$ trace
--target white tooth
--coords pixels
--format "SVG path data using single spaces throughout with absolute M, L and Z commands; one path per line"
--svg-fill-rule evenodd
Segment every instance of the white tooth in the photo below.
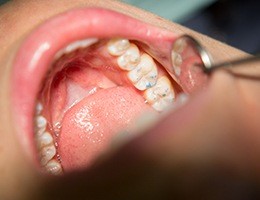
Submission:
M 142 90 L 142 91 L 152 87 L 156 84 L 158 75 L 157 68 L 154 68 L 154 69 L 144 76 L 136 83 L 134 85 L 137 89 Z
M 182 56 L 180 54 L 173 51 L 172 52 L 171 57 L 174 70 L 176 75 L 179 76 L 180 76 L 181 72 L 181 68 L 179 67 L 182 65 L 183 59 L 182 61 Z
M 115 56 L 119 56 L 125 53 L 128 48 L 130 47 L 130 43 L 129 40 L 120 38 L 114 38 L 116 39 L 111 39 L 108 43 L 108 51 L 111 55 Z
M 177 39 L 173 45 L 173 47 L 172 51 L 171 56 L 173 67 L 174 70 L 176 75 L 180 77 L 181 71 L 180 65 L 181 66 L 183 62 L 183 60 L 182 56 L 181 56 L 183 52 L 186 47 L 187 44 L 186 44 L 185 40 L 181 39 Z
M 42 112 L 43 108 L 43 106 L 39 101 L 36 105 L 36 114 L 38 115 Z
M 53 159 L 51 160 L 47 163 L 45 167 L 46 171 L 50 173 L 51 174 L 58 175 L 62 173 L 62 169 L 61 164 L 57 161 Z
M 185 40 L 186 39 L 180 38 L 182 39 L 178 39 L 174 42 L 173 47 L 173 51 L 177 53 L 183 53 L 184 49 L 186 48 L 187 44 Z
M 43 147 L 40 152 L 41 158 L 41 163 L 42 165 L 46 165 L 48 161 L 49 161 L 54 157 L 56 153 L 56 149 L 54 145 L 48 145 L 50 146 Z
M 37 148 L 38 147 L 40 149 L 43 147 L 47 146 L 53 143 L 53 139 L 52 135 L 48 132 L 44 132 L 44 133 L 40 135 L 36 135 Z
M 79 40 L 71 43 L 64 48 L 57 52 L 55 56 L 55 59 L 57 59 L 63 55 L 63 54 L 67 54 L 72 52 L 76 50 L 77 49 L 81 48 L 85 48 L 92 45 L 93 44 L 99 41 L 98 40 L 97 38 L 89 38 L 87 39 Z
M 36 126 L 39 130 L 40 129 L 44 128 L 45 129 L 47 125 L 47 121 L 46 118 L 40 115 L 38 116 L 36 116 Z
M 169 95 L 163 98 L 161 98 L 153 104 L 152 103 L 152 107 L 156 110 L 160 112 L 167 108 L 168 107 L 173 103 L 174 99 L 174 95 L 170 94 L 172 95 Z
M 118 65 L 121 69 L 129 71 L 135 68 L 140 61 L 140 53 L 138 47 L 134 44 L 131 43 L 129 48 L 128 48 L 124 54 L 119 57 L 118 57 L 117 61 Z
M 140 62 L 132 71 L 128 72 L 127 77 L 128 75 L 129 80 L 133 83 L 136 88 L 140 90 L 144 90 L 156 84 L 158 74 L 157 67 L 152 57 L 145 53 L 141 56 L 141 58 Z
M 162 111 L 167 107 L 172 104 L 173 100 L 174 100 L 175 96 L 174 90 L 169 79 L 166 77 L 164 76 L 159 78 L 155 86 L 146 90 L 144 93 L 144 96 L 147 101 L 151 104 L 154 109 L 158 111 Z

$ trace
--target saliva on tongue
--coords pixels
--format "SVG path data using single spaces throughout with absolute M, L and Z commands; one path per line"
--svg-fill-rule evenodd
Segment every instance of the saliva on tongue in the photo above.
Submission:
M 109 148 L 111 144 L 111 140 L 115 137 L 117 133 L 128 128 L 133 125 L 135 119 L 145 111 L 153 111 L 153 109 L 148 105 L 140 94 L 130 83 L 126 81 L 124 73 L 120 70 L 109 67 L 109 70 L 97 67 L 84 66 L 79 68 L 77 67 L 65 71 L 65 82 L 63 78 L 59 79 L 59 84 L 55 83 L 55 87 L 52 91 L 54 97 L 52 105 L 56 105 L 55 101 L 61 102 L 65 98 L 64 106 L 69 103 L 76 102 L 75 105 L 71 106 L 65 113 L 61 121 L 61 127 L 58 140 L 57 152 L 61 160 L 62 167 L 65 172 L 77 169 L 84 169 L 92 165 L 97 157 Z M 85 96 L 75 94 L 80 91 L 86 91 L 80 93 Z

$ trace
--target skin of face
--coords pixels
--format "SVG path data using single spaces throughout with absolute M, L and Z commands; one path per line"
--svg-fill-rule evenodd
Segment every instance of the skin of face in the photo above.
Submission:
M 161 119 L 155 124 L 143 131 L 139 138 L 135 139 L 117 151 L 110 152 L 105 156 L 91 169 L 62 177 L 50 177 L 41 175 L 28 160 L 25 155 L 14 128 L 16 125 L 13 121 L 10 99 L 10 78 L 12 70 L 12 62 L 16 52 L 24 38 L 37 26 L 53 16 L 73 8 L 90 7 L 99 7 L 112 9 L 158 27 L 179 34 L 189 34 L 195 37 L 208 49 L 215 61 L 219 62 L 241 57 L 248 55 L 243 52 L 176 24 L 144 11 L 116 1 L 76 0 L 47 0 L 43 1 L 23 0 L 14 0 L 0 7 L 0 97 L 0 172 L 1 176 L 0 185 L 0 199 L 55 199 L 59 198 L 68 199 L 78 197 L 96 199 L 103 197 L 107 199 L 154 199 L 170 197 L 177 197 L 199 199 L 203 191 L 210 191 L 203 196 L 210 200 L 215 194 L 222 198 L 223 183 L 229 184 L 242 182 L 246 184 L 243 191 L 247 191 L 249 185 L 259 180 L 259 169 L 260 163 L 257 155 L 260 151 L 260 128 L 259 124 L 260 114 L 260 84 L 259 80 L 237 76 L 224 70 L 219 70 L 212 75 L 208 85 L 205 89 L 191 96 L 187 104 L 176 111 Z M 246 71 L 251 74 L 258 72 L 257 66 L 250 66 L 232 70 L 236 72 Z M 230 192 L 231 197 L 239 197 L 239 192 L 234 193 Z M 179 126 L 174 125 L 179 123 L 183 123 L 183 128 L 174 128 Z M 240 191 L 241 184 L 237 184 L 237 191 Z M 158 141 L 158 132 L 162 132 Z M 118 162 L 122 165 L 114 165 Z

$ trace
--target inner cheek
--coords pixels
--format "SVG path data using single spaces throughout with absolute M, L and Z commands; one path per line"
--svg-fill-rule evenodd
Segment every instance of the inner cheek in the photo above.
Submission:
M 36 122 L 35 131 L 36 144 L 41 165 L 44 169 L 54 174 L 59 174 L 63 171 L 69 171 L 77 169 L 89 167 L 100 154 L 109 148 L 114 137 L 116 137 L 118 132 L 122 130 L 127 130 L 134 125 L 135 119 L 144 112 L 149 112 L 157 114 L 164 102 L 160 104 L 151 98 L 151 94 L 147 92 L 149 88 L 147 89 L 140 89 L 143 85 L 138 84 L 143 79 L 138 79 L 138 83 L 128 77 L 131 70 L 124 70 L 118 67 L 118 57 L 109 53 L 107 46 L 108 40 L 103 40 L 85 49 L 78 49 L 68 54 L 62 55 L 54 64 L 45 81 L 39 94 L 35 118 Z M 167 92 L 167 101 L 172 102 L 175 96 L 180 90 L 178 85 L 171 79 L 163 68 L 154 60 L 158 78 L 162 77 L 163 85 L 166 79 L 166 92 L 160 92 L 153 98 L 163 97 L 164 99 Z M 146 53 L 139 47 L 140 56 Z M 140 72 L 136 71 L 136 76 L 140 76 Z M 160 87 L 156 90 L 162 90 Z

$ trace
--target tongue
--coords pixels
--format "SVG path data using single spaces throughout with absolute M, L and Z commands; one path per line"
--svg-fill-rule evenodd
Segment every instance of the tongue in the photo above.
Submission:
M 63 118 L 59 142 L 58 152 L 61 158 L 63 167 L 65 171 L 88 167 L 95 159 L 99 155 L 109 147 L 112 139 L 119 130 L 127 129 L 137 116 L 139 115 L 145 110 L 152 109 L 144 101 L 143 97 L 130 87 L 124 87 L 120 86 L 116 87 L 105 89 L 99 91 L 90 96 L 86 97 L 68 111 Z

